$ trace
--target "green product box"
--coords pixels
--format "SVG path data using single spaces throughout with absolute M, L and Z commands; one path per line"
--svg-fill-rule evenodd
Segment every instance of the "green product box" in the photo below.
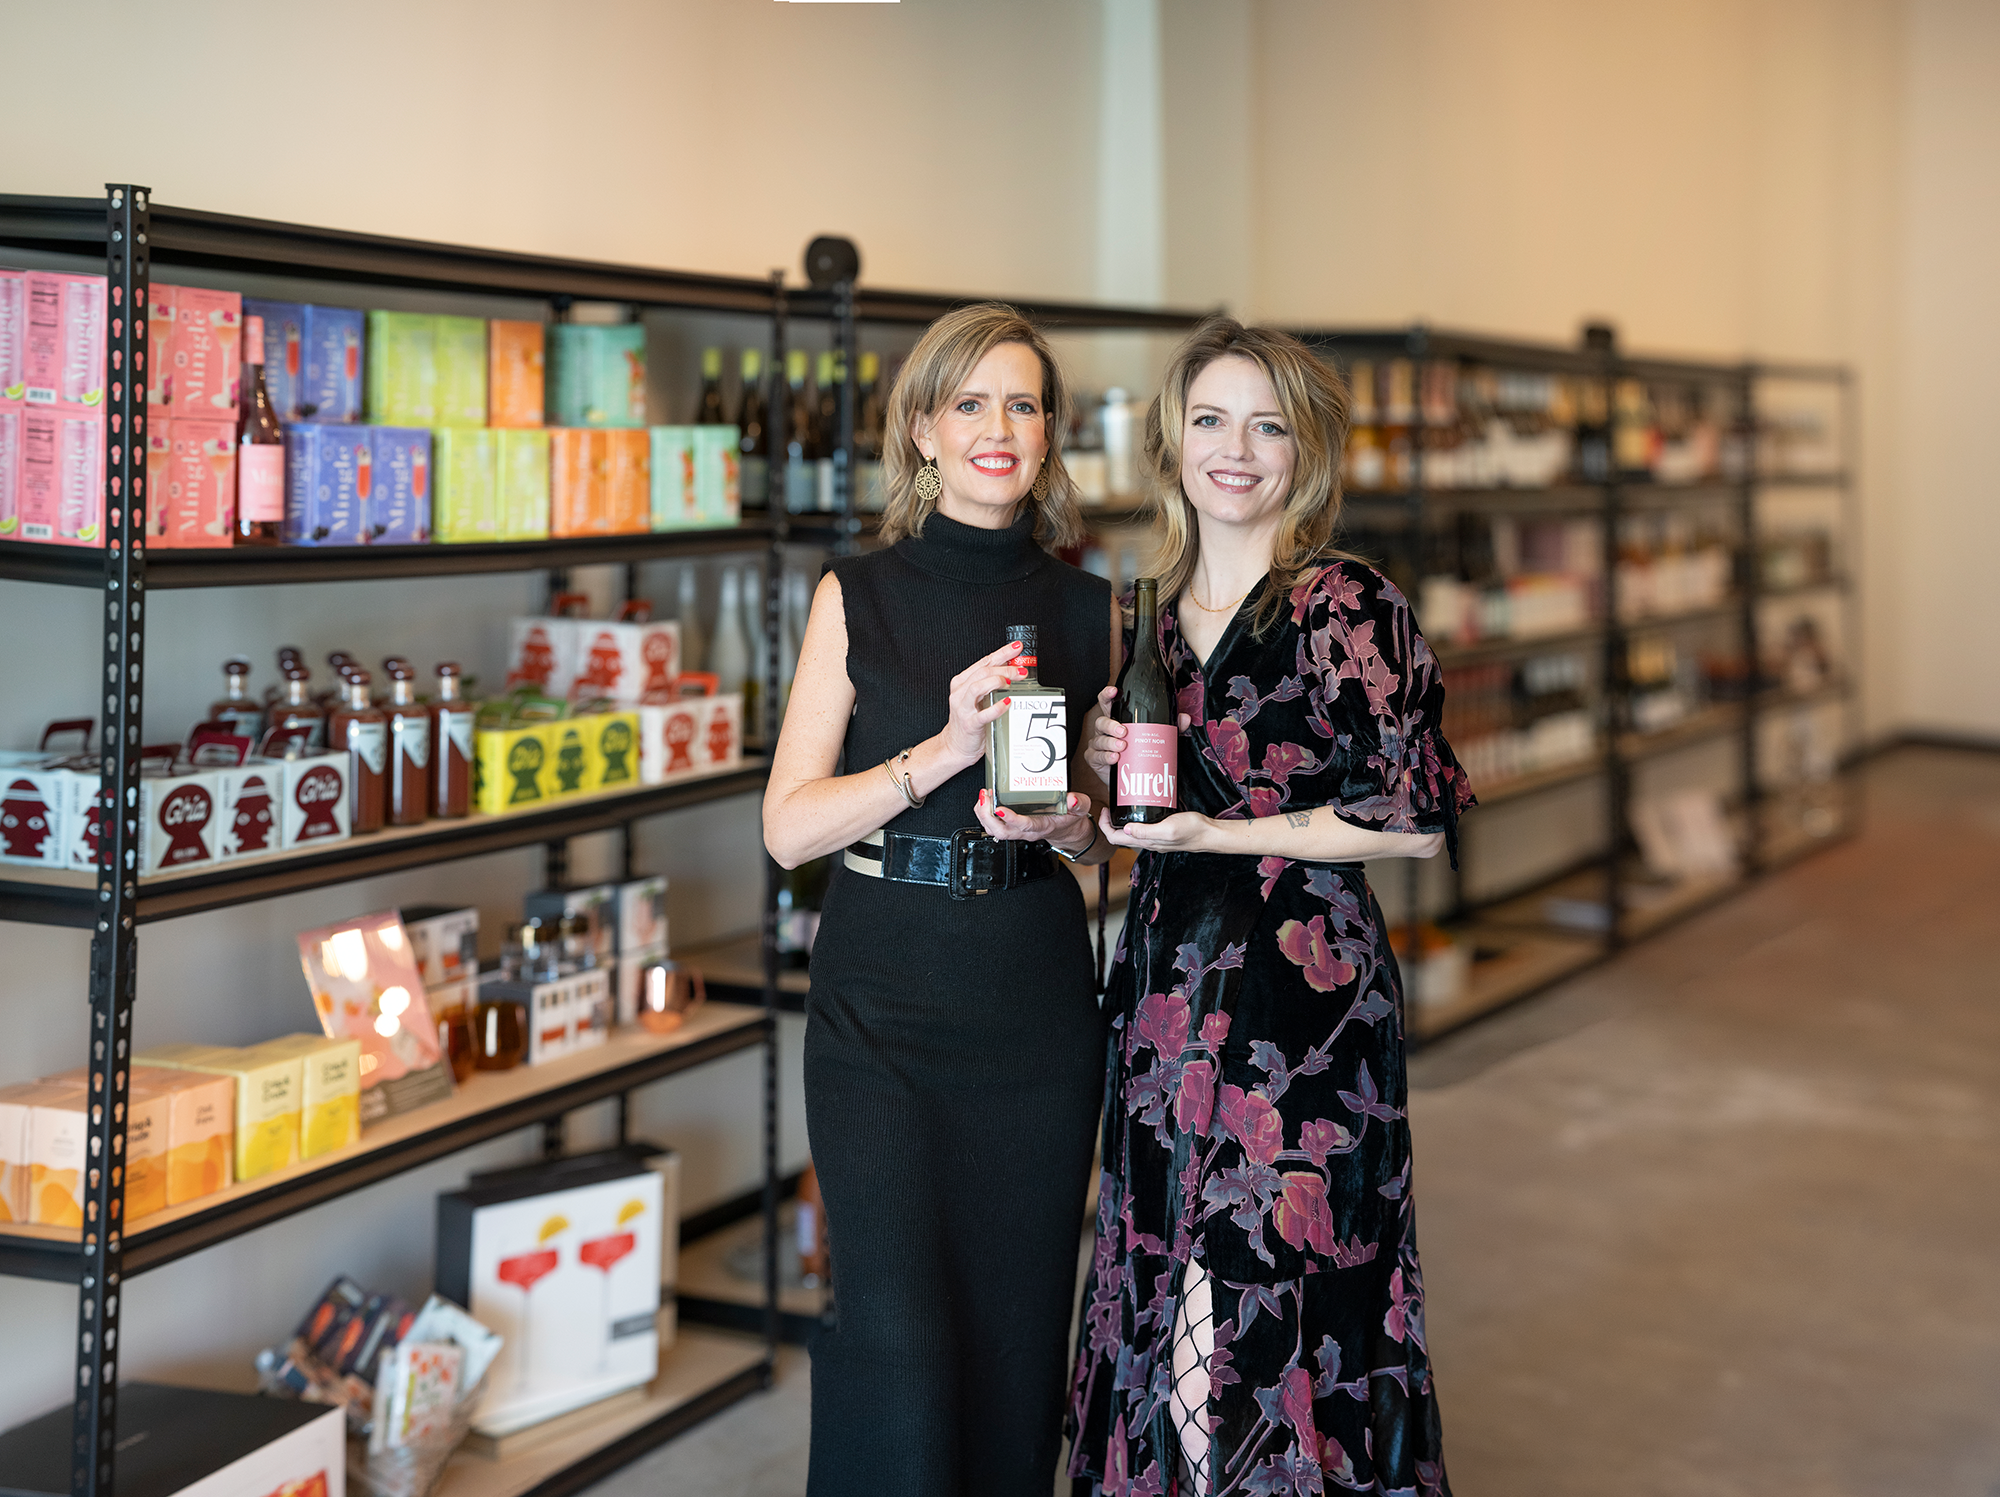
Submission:
M 740 520 L 739 455 L 739 431 L 735 425 L 703 425 L 694 428 L 693 465 L 695 524 L 705 528 L 733 525 Z
M 373 310 L 369 312 L 366 352 L 366 391 L 369 419 L 373 424 L 406 427 L 430 427 L 438 424 L 436 326 L 438 319 L 430 315 Z
M 500 538 L 495 432 L 487 429 L 439 428 L 433 431 L 433 541 L 454 543 L 495 541 Z
M 550 438 L 547 429 L 503 429 L 492 432 L 496 440 L 497 505 L 499 538 L 503 540 L 532 540 L 548 538 L 550 526 Z
M 550 328 L 548 421 L 551 426 L 599 428 L 644 426 L 646 405 L 646 351 L 644 327 L 638 324 L 600 325 L 559 324 Z
M 486 320 L 477 317 L 434 316 L 435 382 L 435 425 L 441 427 L 483 427 L 487 425 L 488 334 Z
M 693 528 L 699 524 L 696 503 L 695 472 L 695 435 L 698 429 L 693 426 L 659 426 L 650 429 L 651 529 L 656 532 Z

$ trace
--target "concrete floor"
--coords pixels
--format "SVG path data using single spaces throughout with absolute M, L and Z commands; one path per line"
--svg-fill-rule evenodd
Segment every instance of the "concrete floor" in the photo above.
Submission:
M 2000 757 L 1904 749 L 1871 765 L 1867 831 L 1560 988 L 1425 1050 L 1413 1065 L 1419 1225 L 1450 1472 L 1461 1497 L 2000 1497 Z M 733 1409 L 598 1488 L 601 1497 L 795 1497 L 805 1486 L 808 1407 L 805 1359 L 789 1353 L 775 1391 Z

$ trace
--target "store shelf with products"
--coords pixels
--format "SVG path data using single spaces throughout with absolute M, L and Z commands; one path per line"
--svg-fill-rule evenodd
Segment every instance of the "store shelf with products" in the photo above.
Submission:
M 1424 995 L 1409 1005 L 1409 1030 L 1418 1041 L 1430 1041 L 1581 972 L 1603 960 L 1606 953 L 1601 941 L 1542 931 L 1527 931 L 1477 923 L 1452 930 L 1453 941 L 1470 948 L 1469 963 L 1458 988 L 1434 999 Z
M 761 1312 L 761 1235 L 755 1218 L 745 1218 L 694 1238 L 683 1236 L 676 1292 L 682 1323 L 748 1330 Z M 808 1345 L 822 1327 L 833 1296 L 827 1286 L 801 1282 L 795 1250 L 787 1252 L 786 1245 L 796 1241 L 795 1200 L 781 1207 L 779 1298 L 781 1338 L 793 1344 Z
M 1548 634 L 1517 636 L 1480 640 L 1470 643 L 1433 643 L 1433 650 L 1441 666 L 1455 667 L 1556 652 L 1599 643 L 1606 633 L 1602 626 L 1593 624 L 1587 627 Z
M 760 1007 L 712 1001 L 693 1010 L 684 1026 L 665 1036 L 622 1030 L 602 1045 L 546 1063 L 499 1072 L 475 1072 L 450 1098 L 372 1124 L 353 1145 L 141 1219 L 125 1233 L 124 1273 L 140 1274 L 501 1135 L 542 1122 L 767 1042 L 772 1022 Z M 82 1268 L 79 1231 L 73 1229 L 11 1224 L 0 1228 L 0 1273 L 75 1283 Z
M 1618 735 L 1617 741 L 1622 758 L 1635 761 L 1673 752 L 1689 746 L 1742 731 L 1746 715 L 1743 705 L 1736 703 L 1715 703 L 1695 710 L 1673 725 L 1648 732 L 1629 732 Z
M 457 820 L 438 820 L 351 837 L 321 849 L 237 858 L 206 869 L 165 872 L 137 880 L 134 920 L 145 923 L 219 909 L 360 879 L 587 834 L 762 789 L 768 773 L 767 762 L 753 758 L 735 767 L 693 774 L 641 789 L 576 795 L 553 801 L 543 809 L 493 815 L 476 812 Z M 93 874 L 8 865 L 0 883 L 0 920 L 78 927 L 93 925 L 100 902 Z

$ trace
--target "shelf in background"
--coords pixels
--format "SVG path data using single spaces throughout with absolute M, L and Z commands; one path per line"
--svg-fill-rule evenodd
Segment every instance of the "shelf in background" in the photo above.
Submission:
M 1452 668 L 1485 662 L 1553 652 L 1601 641 L 1604 633 L 1602 626 L 1594 624 L 1584 628 L 1537 636 L 1499 638 L 1464 644 L 1433 643 L 1433 651 L 1441 666 Z
M 1852 588 L 1852 579 L 1844 574 L 1836 574 L 1810 581 L 1781 587 L 1759 586 L 1756 595 L 1759 601 L 1781 600 L 1825 592 L 1846 592 Z
M 1598 940 L 1605 925 L 1605 872 L 1600 867 L 1577 870 L 1485 908 L 1482 920 L 1491 925 L 1518 930 L 1558 931 L 1570 939 Z M 1629 941 L 1644 936 L 1712 904 L 1746 882 L 1740 873 L 1670 882 L 1655 881 L 1635 867 L 1627 871 L 1622 883 L 1626 903 L 1619 922 L 1619 938 Z
M 1550 513 L 1588 513 L 1602 510 L 1607 499 L 1604 487 L 1592 485 L 1560 485 L 1543 488 L 1514 487 L 1426 489 L 1418 491 L 1351 491 L 1342 496 L 1345 511 L 1371 514 L 1390 509 L 1406 515 L 1413 502 L 1420 501 L 1427 510 L 1478 510 L 1499 513 L 1535 512 Z
M 1674 628 L 1709 622 L 1741 620 L 1742 604 L 1739 598 L 1733 596 L 1722 602 L 1695 609 L 1665 614 L 1648 614 L 1620 621 L 1618 626 L 1623 632 L 1631 633 L 1658 628 Z
M 1734 501 L 1742 495 L 1742 483 L 1716 478 L 1687 483 L 1662 484 L 1647 480 L 1620 479 L 1618 487 L 1621 507 L 1657 509 L 1692 503 L 1702 504 Z
M 1592 778 L 1602 773 L 1605 767 L 1601 755 L 1576 763 L 1509 777 L 1485 787 L 1475 781 L 1473 788 L 1480 807 L 1491 807 Z
M 521 572 L 604 564 L 621 565 L 768 547 L 774 531 L 766 518 L 752 515 L 736 526 L 712 530 L 496 543 L 344 547 L 281 546 L 202 549 L 152 548 L 145 552 L 148 590 L 209 588 Z M 105 585 L 103 549 L 0 541 L 0 578 L 93 588 Z
M 761 1271 L 763 1220 L 760 1213 L 690 1241 L 684 1238 L 679 1254 L 676 1296 L 681 1322 L 761 1332 L 764 1322 L 763 1280 Z M 820 1327 L 831 1296 L 826 1288 L 785 1283 L 781 1275 L 779 1301 L 781 1339 L 797 1345 L 807 1345 Z M 787 1245 L 797 1240 L 790 1206 L 781 1209 L 779 1236 L 781 1266 L 793 1256 Z M 754 1255 L 758 1277 L 746 1281 L 731 1269 L 730 1258 Z
M 701 1327 L 681 1327 L 672 1346 L 662 1351 L 659 1374 L 637 1402 L 621 1402 L 601 1418 L 569 1433 L 495 1461 L 462 1447 L 446 1465 L 432 1497 L 569 1497 L 750 1393 L 769 1386 L 772 1367 L 763 1341 Z
M 450 1098 L 374 1124 L 353 1146 L 142 1219 L 124 1238 L 125 1273 L 142 1273 L 461 1150 L 764 1042 L 770 1024 L 761 1008 L 712 1001 L 694 1010 L 683 1028 L 665 1037 L 634 1030 L 620 1031 L 599 1047 L 538 1066 L 476 1074 Z M 80 1234 L 74 1229 L 11 1225 L 0 1229 L 0 1274 L 75 1283 L 81 1262 Z
M 1822 473 L 1792 474 L 1761 474 L 1753 480 L 1760 487 L 1814 487 L 1833 488 L 1846 487 L 1850 481 L 1850 474 L 1836 470 Z
M 711 997 L 747 1003 L 763 1002 L 764 969 L 759 935 L 754 933 L 693 948 L 675 948 L 672 958 L 701 972 Z M 804 1000 L 810 986 L 807 970 L 780 966 L 778 974 L 778 1008 L 784 1012 L 804 1013 Z
M 140 879 L 137 918 L 143 923 L 248 903 L 306 890 L 598 831 L 638 819 L 762 789 L 769 765 L 759 758 L 737 767 L 636 789 L 563 798 L 544 809 L 499 815 L 474 814 L 456 821 L 434 820 L 409 828 L 389 828 L 308 853 L 279 853 L 228 861 L 209 869 L 155 875 Z M 85 928 L 94 924 L 98 898 L 95 874 L 10 866 L 0 884 L 0 920 Z
M 1602 941 L 1575 936 L 1499 929 L 1476 925 L 1454 931 L 1455 939 L 1473 943 L 1474 959 L 1464 993 L 1447 1003 L 1410 1006 L 1411 1031 L 1419 1040 L 1430 1040 L 1602 961 L 1605 952 Z M 1481 949 L 1493 953 L 1481 960 Z
M 1644 733 L 1630 732 L 1619 735 L 1619 749 L 1623 757 L 1632 760 L 1650 758 L 1741 729 L 1746 710 L 1738 702 L 1712 705 L 1698 710 L 1671 727 Z
M 1852 682 L 1844 679 L 1834 679 L 1809 690 L 1797 691 L 1781 687 L 1771 689 L 1759 694 L 1756 704 L 1762 713 L 1792 708 L 1806 707 L 1825 702 L 1845 700 L 1853 694 Z

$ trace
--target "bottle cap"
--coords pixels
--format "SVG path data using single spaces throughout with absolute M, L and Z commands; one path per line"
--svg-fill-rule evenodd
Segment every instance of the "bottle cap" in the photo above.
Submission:
M 761 374 L 762 356 L 761 351 L 753 348 L 747 348 L 742 351 L 740 369 L 746 379 L 755 379 Z
M 383 669 L 389 679 L 397 681 L 415 680 L 415 672 L 405 658 L 392 656 L 385 659 Z
M 441 662 L 435 668 L 435 674 L 442 677 L 454 677 L 461 675 L 461 667 L 455 662 Z
M 233 657 L 222 664 L 225 675 L 247 675 L 251 669 L 251 665 L 247 660 L 240 657 Z

